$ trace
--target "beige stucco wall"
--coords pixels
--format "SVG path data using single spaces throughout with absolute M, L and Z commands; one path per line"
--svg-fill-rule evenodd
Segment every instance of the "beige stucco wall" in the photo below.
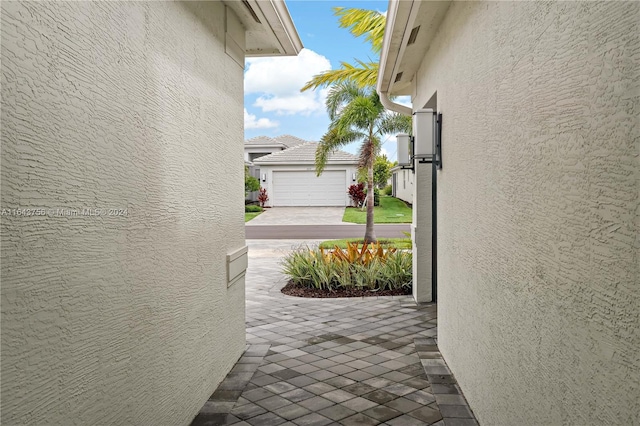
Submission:
M 243 207 L 243 76 L 241 66 L 224 54 L 224 8 L 220 3 L 124 2 L 2 2 L 2 117 L 1 193 L 3 209 L 127 209 L 126 216 L 61 216 L 53 210 L 48 216 L 20 217 L 9 214 L 1 216 L 2 327 L 1 382 L 2 425 L 187 425 L 244 350 L 244 281 L 227 288 L 225 255 L 244 245 Z
M 640 3 L 549 2 L 509 2 L 489 3 L 453 2 L 418 74 L 414 108 L 423 107 L 436 91 L 439 110 L 445 116 L 442 140 L 444 168 L 438 174 L 439 346 L 482 425 L 554 425 L 637 424 L 640 411 L 640 300 L 639 255 L 640 134 L 639 127 Z
M 412 198 L 417 201 L 413 204 L 412 217 L 412 269 L 413 277 L 412 296 L 417 303 L 433 302 L 432 285 L 432 243 L 433 233 L 432 214 L 433 172 L 432 165 L 414 161 L 415 173 L 408 171 L 413 174 L 412 178 L 416 184 L 412 185 L 414 192 Z

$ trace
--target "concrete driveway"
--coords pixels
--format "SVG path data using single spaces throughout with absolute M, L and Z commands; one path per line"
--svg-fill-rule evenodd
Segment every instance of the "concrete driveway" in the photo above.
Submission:
M 343 224 L 342 219 L 346 207 L 274 207 L 265 209 L 265 211 L 252 220 L 246 223 L 247 226 L 270 225 L 330 225 Z

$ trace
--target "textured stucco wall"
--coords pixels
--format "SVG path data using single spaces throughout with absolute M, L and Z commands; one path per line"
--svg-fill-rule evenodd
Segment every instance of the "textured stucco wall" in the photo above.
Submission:
M 227 288 L 224 255 L 244 245 L 243 207 L 243 80 L 242 67 L 224 54 L 224 8 L 220 3 L 124 2 L 2 2 L 2 131 L 1 186 L 2 208 L 127 209 L 127 217 L 56 216 L 42 217 L 3 216 L 1 226 L 2 295 L 1 374 L 2 425 L 187 425 L 244 349 L 244 281 Z
M 413 204 L 412 219 L 412 234 L 413 248 L 412 252 L 413 258 L 412 262 L 413 282 L 412 294 L 415 301 L 419 303 L 432 302 L 432 238 L 433 234 L 432 217 L 432 182 L 433 173 L 431 164 L 426 164 L 415 161 L 415 173 L 412 178 L 415 181 L 413 199 L 417 201 Z
M 640 279 L 639 275 L 640 113 L 640 2 L 513 2 L 483 3 L 453 2 L 420 68 L 414 106 L 420 107 L 437 92 L 438 108 L 443 114 L 443 170 L 438 172 L 439 346 L 480 421 L 484 425 L 553 425 L 638 424 L 640 409 Z

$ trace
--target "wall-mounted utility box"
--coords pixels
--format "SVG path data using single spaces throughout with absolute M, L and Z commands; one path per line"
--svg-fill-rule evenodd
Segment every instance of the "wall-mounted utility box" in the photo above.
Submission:
M 245 246 L 231 253 L 227 254 L 227 286 L 230 287 L 241 279 L 245 276 L 248 265 L 248 248 L 249 247 Z
M 413 152 L 414 158 L 421 159 L 432 159 L 435 151 L 434 142 L 434 119 L 435 115 L 433 109 L 422 109 L 413 113 L 413 124 L 414 150 Z
M 399 166 L 411 166 L 412 162 L 412 145 L 411 136 L 402 133 L 396 136 L 397 142 L 397 160 Z

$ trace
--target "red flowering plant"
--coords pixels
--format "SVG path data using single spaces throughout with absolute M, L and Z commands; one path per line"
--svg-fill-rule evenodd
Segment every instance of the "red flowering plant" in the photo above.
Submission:
M 365 184 L 363 183 L 357 183 L 359 184 L 354 184 L 349 187 L 348 192 L 350 198 L 354 207 L 361 207 L 366 199 L 366 194 L 364 190 Z
M 261 208 L 262 207 L 265 207 L 265 203 L 269 200 L 269 196 L 268 196 L 266 188 L 260 188 L 259 193 L 257 198 L 260 203 Z

